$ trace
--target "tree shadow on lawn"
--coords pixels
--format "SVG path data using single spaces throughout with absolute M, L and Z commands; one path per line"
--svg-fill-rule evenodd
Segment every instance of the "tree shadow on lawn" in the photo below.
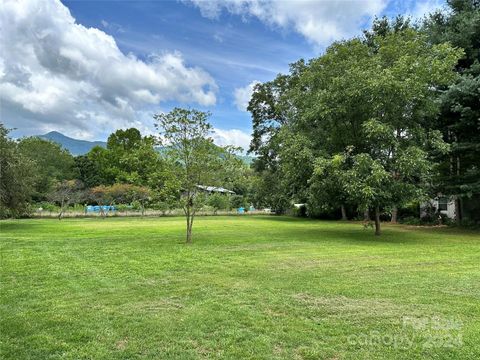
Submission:
M 298 230 L 303 234 L 298 239 L 293 238 L 292 240 L 304 242 L 340 242 L 352 244 L 362 243 L 362 245 L 367 244 L 375 245 L 376 244 L 397 244 L 404 243 L 417 244 L 424 243 L 424 238 L 420 239 L 413 236 L 408 236 L 408 233 L 396 231 L 391 229 L 385 229 L 380 236 L 375 236 L 373 230 L 369 229 L 363 229 L 360 224 L 358 230 L 337 228 L 322 228 Z
M 252 250 L 261 247 L 273 248 L 278 247 L 295 247 L 295 243 L 300 243 L 323 246 L 343 246 L 347 245 L 354 246 L 366 246 L 409 244 L 443 244 L 435 237 L 430 238 L 410 236 L 408 232 L 402 232 L 387 228 L 381 236 L 375 236 L 371 229 L 363 229 L 360 224 L 357 229 L 327 228 L 323 228 L 319 227 L 315 228 L 279 229 L 272 230 L 266 229 L 257 229 L 249 235 L 236 236 L 233 240 L 229 235 L 229 240 L 219 240 L 218 234 L 213 236 L 207 231 L 194 236 L 194 245 L 202 245 L 241 248 L 247 246 L 252 248 Z
M 319 226 L 319 228 L 305 230 L 309 231 L 333 234 L 343 234 L 360 235 L 359 241 L 373 241 L 380 242 L 386 240 L 390 242 L 400 242 L 413 240 L 409 237 L 404 235 L 413 234 L 413 236 L 420 235 L 422 239 L 415 239 L 415 241 L 424 241 L 423 236 L 428 235 L 430 241 L 437 236 L 451 236 L 460 235 L 471 236 L 476 240 L 480 240 L 480 229 L 462 228 L 451 226 L 416 226 L 401 224 L 392 224 L 388 222 L 382 222 L 382 235 L 375 237 L 373 228 L 364 228 L 364 222 L 351 220 L 346 221 L 338 220 L 329 220 L 305 218 L 301 218 L 290 216 L 277 216 L 267 215 L 265 216 L 257 216 L 251 218 L 257 220 L 276 221 L 284 223 L 290 222 L 297 224 L 305 223 L 306 224 L 314 224 Z M 391 239 L 391 236 L 401 234 L 401 239 Z M 322 227 L 322 225 L 327 225 L 327 227 Z M 300 230 L 296 228 L 297 231 L 302 231 Z
M 402 243 L 419 244 L 445 244 L 444 240 L 451 241 L 453 236 L 461 235 L 460 241 L 480 240 L 480 232 L 469 229 L 465 229 L 450 227 L 418 227 L 402 225 L 394 225 L 383 223 L 382 235 L 376 237 L 372 228 L 365 229 L 362 222 L 350 222 L 330 220 L 320 220 L 287 216 L 258 215 L 234 218 L 241 220 L 246 220 L 251 224 L 243 230 L 237 228 L 231 230 L 226 227 L 224 235 L 229 238 L 234 234 L 235 240 L 221 241 L 225 245 L 252 243 L 266 243 L 271 242 L 276 243 L 299 242 L 315 243 L 328 242 L 358 244 L 398 244 Z M 61 223 L 55 219 L 43 219 L 31 221 L 25 220 L 10 220 L 0 221 L 0 231 L 2 236 L 6 237 L 26 231 L 33 234 L 39 227 L 48 232 L 46 226 Z M 206 221 L 194 236 L 194 243 L 219 245 L 218 240 L 218 233 Z M 183 243 L 183 231 L 177 234 L 168 233 L 162 236 L 163 241 L 167 237 L 175 243 Z M 271 228 L 261 226 L 255 227 L 256 222 L 263 224 L 272 223 Z M 142 233 L 137 235 L 146 235 L 153 236 L 158 232 L 153 230 L 147 234 Z M 220 217 L 210 217 L 206 220 L 221 220 Z M 283 223 L 281 227 L 275 227 L 273 223 Z M 136 230 L 143 227 L 139 224 L 135 224 Z M 288 224 L 295 225 L 289 229 Z M 102 223 L 106 220 L 97 219 Z M 68 224 L 72 223 L 69 218 Z M 123 237 L 116 234 L 118 238 Z M 126 219 L 117 219 L 121 221 Z
M 30 230 L 42 227 L 42 224 L 38 223 L 33 223 L 24 221 L 20 221 L 16 220 L 13 223 L 12 220 L 4 220 L 7 222 L 1 221 L 0 222 L 0 234 L 5 235 L 6 235 L 7 232 L 11 232 L 19 230 Z

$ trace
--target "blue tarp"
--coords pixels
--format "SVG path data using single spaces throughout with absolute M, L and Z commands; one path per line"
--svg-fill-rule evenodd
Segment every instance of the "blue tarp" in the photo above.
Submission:
M 89 212 L 100 212 L 102 207 L 104 212 L 115 211 L 117 211 L 116 210 L 115 206 L 103 206 L 101 207 L 97 205 L 95 206 L 90 205 L 86 207 L 86 211 Z

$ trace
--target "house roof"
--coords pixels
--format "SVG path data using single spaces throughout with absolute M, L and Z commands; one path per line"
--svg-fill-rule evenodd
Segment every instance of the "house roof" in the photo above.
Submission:
M 208 192 L 213 192 L 224 193 L 235 194 L 235 192 L 221 187 L 207 186 L 201 185 L 197 185 L 197 189 L 198 188 Z

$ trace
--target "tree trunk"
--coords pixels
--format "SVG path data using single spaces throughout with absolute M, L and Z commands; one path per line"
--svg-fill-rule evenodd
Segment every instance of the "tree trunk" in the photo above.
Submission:
M 457 196 L 455 199 L 455 218 L 457 225 L 459 225 L 461 224 L 462 216 L 462 208 L 460 198 Z
M 186 242 L 187 244 L 191 244 L 192 242 L 192 230 L 193 220 L 190 214 L 187 219 L 187 227 Z
M 192 233 L 193 215 L 192 210 L 189 204 L 187 204 L 187 208 L 185 212 L 186 216 L 187 223 L 186 234 L 186 243 L 188 244 L 192 243 Z
M 380 213 L 379 206 L 376 206 L 375 211 L 375 235 L 378 236 L 381 234 L 380 223 Z
M 460 225 L 463 217 L 462 211 L 462 209 L 463 211 L 461 198 L 458 196 L 456 196 L 455 201 L 456 221 L 457 225 Z M 456 171 L 457 179 L 460 175 L 460 159 L 457 155 L 456 160 Z M 455 140 L 457 140 L 456 137 L 455 135 Z
M 398 209 L 396 205 L 392 208 L 391 224 L 392 223 L 397 223 L 398 219 L 397 220 L 398 216 Z
M 342 203 L 341 208 L 342 220 L 345 221 L 347 221 L 348 220 L 345 207 Z
M 103 207 L 103 205 L 99 205 L 100 209 L 100 215 L 104 220 L 105 216 L 105 213 Z
M 58 216 L 58 219 L 61 220 L 63 216 L 64 208 L 64 202 L 62 199 L 61 203 L 61 207 L 60 212 Z
M 367 207 L 364 211 L 364 221 L 370 221 L 370 215 L 369 210 Z
M 187 227 L 186 242 L 187 244 L 191 244 L 192 243 L 192 239 L 191 228 L 189 221 L 187 223 Z

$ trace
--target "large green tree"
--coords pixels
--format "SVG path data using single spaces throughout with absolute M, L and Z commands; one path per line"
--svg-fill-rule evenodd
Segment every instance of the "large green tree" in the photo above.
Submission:
M 351 168 L 345 172 L 347 177 L 344 186 L 345 192 L 361 207 L 374 207 L 377 220 L 380 208 L 393 209 L 394 217 L 396 207 L 414 199 L 421 199 L 433 168 L 432 160 L 429 155 L 431 151 L 445 152 L 447 149 L 432 121 L 437 112 L 438 88 L 449 84 L 455 79 L 454 66 L 462 53 L 447 44 L 430 45 L 423 35 L 412 29 L 402 30 L 375 38 L 376 50 L 371 51 L 369 46 L 356 40 L 334 45 L 314 67 L 322 66 L 324 71 L 314 71 L 313 77 L 322 72 L 329 72 L 330 68 L 342 67 L 342 73 L 339 77 L 327 75 L 326 91 L 312 94 L 316 100 L 320 117 L 325 120 L 327 132 L 340 126 L 343 130 L 331 133 L 333 145 L 328 152 L 347 145 L 352 155 Z M 342 55 L 347 52 L 357 55 L 346 57 Z M 378 221 L 376 233 L 380 233 Z M 365 191 L 360 191 L 363 182 Z M 362 194 L 369 193 L 369 196 L 357 196 Z
M 120 129 L 110 135 L 107 142 L 107 152 L 108 164 L 111 174 L 116 182 L 122 182 L 140 185 L 146 185 L 152 173 L 159 168 L 161 159 L 159 153 L 155 148 L 155 141 L 153 137 L 149 136 L 143 137 L 138 129 L 134 128 L 130 128 L 125 130 Z
M 20 140 L 18 144 L 19 150 L 27 157 L 35 161 L 36 166 L 35 173 L 38 175 L 36 176 L 34 200 L 44 200 L 50 192 L 56 182 L 74 178 L 76 175 L 74 169 L 74 159 L 70 152 L 54 142 L 36 137 L 27 137 Z
M 91 154 L 81 155 L 75 157 L 74 162 L 75 171 L 76 171 L 78 179 L 88 188 L 94 187 L 106 182 L 102 175 L 103 175 L 100 166 L 99 162 Z
M 163 168 L 162 163 L 162 159 L 159 152 L 155 147 L 155 141 L 153 137 L 149 136 L 142 137 L 138 129 L 132 128 L 124 130 L 120 129 L 111 134 L 108 139 L 106 148 L 98 146 L 93 148 L 87 155 L 76 157 L 76 164 L 80 178 L 87 186 L 96 186 L 101 184 L 110 185 L 117 183 L 127 183 L 141 186 L 145 186 L 159 181 L 159 169 Z
M 268 128 L 270 121 L 267 116 L 259 121 L 270 136 L 262 135 L 259 139 L 261 147 L 252 142 L 253 150 L 260 149 L 262 158 L 270 148 L 274 149 L 274 169 L 284 175 L 276 177 L 286 182 L 283 193 L 293 200 L 297 194 L 309 193 L 310 204 L 319 202 L 312 198 L 324 190 L 330 199 L 324 203 L 340 205 L 346 201 L 355 204 L 361 209 L 374 208 L 378 219 L 380 209 L 392 210 L 412 199 L 420 199 L 425 192 L 425 187 L 433 170 L 432 153 L 447 150 L 432 120 L 438 112 L 439 89 L 452 83 L 456 76 L 453 69 L 462 52 L 446 44 L 432 45 L 423 34 L 406 25 L 391 28 L 378 34 L 373 33 L 366 39 L 356 39 L 335 43 L 322 56 L 296 68 L 288 88 L 283 90 L 276 108 L 291 107 L 284 119 L 272 128 Z M 250 107 L 267 108 L 272 106 L 262 102 L 266 97 L 254 93 Z M 342 154 L 349 154 L 339 167 L 325 166 Z M 294 167 L 299 163 L 305 164 L 303 173 Z M 314 158 L 326 160 L 315 162 L 318 169 L 311 165 Z
M 442 131 L 445 141 L 451 144 L 451 152 L 440 158 L 442 164 L 440 168 L 441 176 L 437 182 L 437 191 L 446 195 L 453 195 L 456 199 L 456 213 L 458 222 L 464 217 L 468 217 L 480 220 L 480 92 L 480 2 L 473 0 L 448 0 L 449 10 L 436 12 L 427 18 L 422 29 L 428 36 L 430 41 L 435 44 L 447 42 L 464 50 L 464 55 L 459 60 L 456 67 L 457 71 L 460 75 L 456 83 L 446 89 L 441 97 L 441 113 L 438 119 L 437 127 Z
M 107 144 L 107 148 L 112 150 L 116 150 L 120 152 L 129 151 L 134 149 L 141 143 L 143 139 L 141 134 L 139 130 L 135 128 L 129 128 L 124 130 L 122 129 L 117 130 L 108 137 Z
M 9 131 L 0 122 L 0 218 L 9 217 L 15 217 L 28 214 L 29 210 L 29 202 L 34 192 L 37 175 L 36 171 L 37 167 L 34 161 L 28 157 L 20 150 L 17 142 L 8 137 Z

